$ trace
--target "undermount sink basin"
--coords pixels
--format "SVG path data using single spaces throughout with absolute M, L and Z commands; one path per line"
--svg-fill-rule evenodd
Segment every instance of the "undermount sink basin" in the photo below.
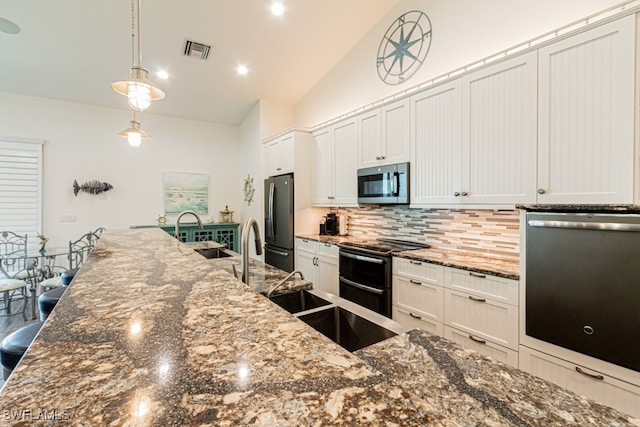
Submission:
M 299 319 L 303 321 L 347 350 L 352 352 L 392 337 L 398 335 L 387 329 L 341 307 L 334 306 L 326 309 L 298 316 Z
M 197 253 L 204 257 L 208 259 L 219 258 L 230 257 L 234 255 L 224 250 L 224 248 L 203 248 L 201 249 L 194 249 Z
M 269 297 L 270 300 L 292 314 L 328 305 L 330 304 L 330 302 L 311 293 L 305 290 L 301 290 L 299 291 L 280 295 L 276 295 Z

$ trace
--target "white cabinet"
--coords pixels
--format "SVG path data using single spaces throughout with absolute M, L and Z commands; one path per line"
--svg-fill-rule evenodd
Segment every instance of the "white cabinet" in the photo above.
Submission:
M 376 109 L 362 113 L 357 117 L 358 129 L 358 167 L 360 168 L 405 162 L 409 161 L 409 116 L 410 104 L 409 99 L 404 99 Z
M 275 176 L 294 172 L 295 170 L 304 168 L 306 173 L 308 161 L 309 143 L 310 137 L 308 133 L 299 131 L 293 131 L 265 141 L 263 146 L 264 148 L 264 154 L 265 176 Z
M 536 155 L 537 53 L 531 52 L 469 74 L 463 77 L 463 144 L 462 187 L 459 192 L 465 203 L 476 204 L 506 204 L 535 202 L 535 187 L 536 183 L 535 164 Z
M 422 329 L 443 336 L 443 324 L 444 316 L 443 295 L 444 267 L 434 264 L 401 258 L 393 257 L 392 314 L 394 320 L 406 327 Z
M 516 351 L 518 350 L 518 281 L 452 268 L 445 268 L 444 321 L 446 325 L 465 333 L 469 339 L 478 344 L 489 342 Z
M 532 52 L 468 74 L 462 78 L 428 90 L 411 98 L 412 205 L 449 204 L 495 205 L 535 202 L 536 112 L 536 78 L 537 66 L 536 53 Z
M 634 126 L 635 14 L 539 49 L 538 196 L 538 203 L 633 203 Z
M 588 397 L 600 403 L 610 406 L 635 417 L 640 417 L 640 387 L 629 383 L 626 379 L 623 381 L 602 373 L 598 370 L 564 360 L 529 348 L 525 346 L 520 346 L 519 353 L 519 365 L 520 369 L 573 391 L 577 393 Z
M 349 119 L 320 130 L 314 133 L 314 143 L 312 147 L 311 166 L 312 171 L 311 198 L 312 204 L 316 206 L 357 206 L 357 154 L 357 128 L 355 119 Z
M 314 288 L 320 289 L 335 295 L 339 295 L 339 283 L 338 260 L 339 250 L 337 246 L 329 243 L 321 242 L 300 238 L 296 238 L 296 268 L 302 272 L 305 278 L 313 283 Z
M 462 185 L 462 81 L 459 79 L 423 92 L 411 98 L 411 163 L 410 167 L 411 183 L 411 204 L 417 206 L 435 204 L 457 204 L 463 199 L 455 195 L 460 193 Z

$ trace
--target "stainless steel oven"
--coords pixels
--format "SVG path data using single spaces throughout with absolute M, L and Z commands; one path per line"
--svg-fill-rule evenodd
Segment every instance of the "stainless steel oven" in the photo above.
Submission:
M 385 316 L 391 318 L 392 294 L 392 256 L 393 252 L 429 248 L 429 244 L 393 239 L 378 239 L 364 242 L 346 242 L 339 245 L 339 287 L 340 297 L 344 298 Z
M 376 253 L 355 248 L 341 246 L 339 254 L 339 287 L 340 297 L 344 298 L 385 316 L 391 318 L 391 255 Z

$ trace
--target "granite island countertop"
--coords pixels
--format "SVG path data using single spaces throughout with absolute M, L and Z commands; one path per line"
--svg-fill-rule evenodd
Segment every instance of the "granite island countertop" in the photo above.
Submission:
M 0 394 L 0 407 L 5 408 L 5 424 L 53 425 L 52 416 L 66 425 L 316 425 L 545 425 L 640 425 L 639 421 L 512 368 L 503 365 L 428 333 L 412 331 L 351 354 L 274 304 L 225 271 L 157 228 L 144 230 L 106 231 Z
M 433 246 L 427 249 L 418 249 L 396 252 L 392 254 L 398 257 L 427 262 L 466 270 L 484 274 L 488 274 L 515 280 L 519 280 L 519 260 L 514 258 L 498 257 L 476 252 L 446 249 Z M 295 237 L 322 242 L 337 244 L 349 242 L 362 243 L 367 239 L 351 236 L 306 235 L 300 235 Z

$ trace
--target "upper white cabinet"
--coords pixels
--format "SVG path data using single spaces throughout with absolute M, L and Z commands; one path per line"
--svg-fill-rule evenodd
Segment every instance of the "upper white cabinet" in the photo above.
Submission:
M 463 144 L 462 187 L 459 191 L 464 203 L 479 204 L 503 204 L 535 202 L 536 129 L 537 83 L 537 52 L 531 52 L 469 74 L 463 77 Z
M 267 140 L 264 144 L 264 154 L 265 176 L 274 176 L 289 173 L 293 173 L 296 167 L 301 168 L 308 160 L 308 147 L 310 137 L 308 133 L 299 131 L 292 131 L 273 139 Z
M 633 203 L 633 194 L 635 27 L 635 15 L 631 15 L 545 47 L 539 50 L 538 177 L 538 203 Z
M 357 206 L 357 131 L 356 120 L 352 118 L 322 129 L 314 133 L 314 142 L 312 146 L 311 166 L 312 172 L 312 204 L 316 206 Z
M 460 193 L 462 186 L 462 81 L 461 79 L 430 89 L 411 98 L 411 163 L 410 167 L 411 177 L 411 205 L 432 204 L 449 204 L 460 203 L 461 198 L 455 195 Z
M 410 104 L 409 99 L 404 99 L 376 109 L 362 113 L 357 117 L 358 129 L 358 168 L 368 167 L 405 162 L 409 161 L 409 114 Z
M 471 73 L 462 78 L 425 91 L 411 98 L 412 205 L 445 204 L 472 204 L 476 205 L 528 203 L 535 201 L 536 120 L 536 53 L 532 52 Z

